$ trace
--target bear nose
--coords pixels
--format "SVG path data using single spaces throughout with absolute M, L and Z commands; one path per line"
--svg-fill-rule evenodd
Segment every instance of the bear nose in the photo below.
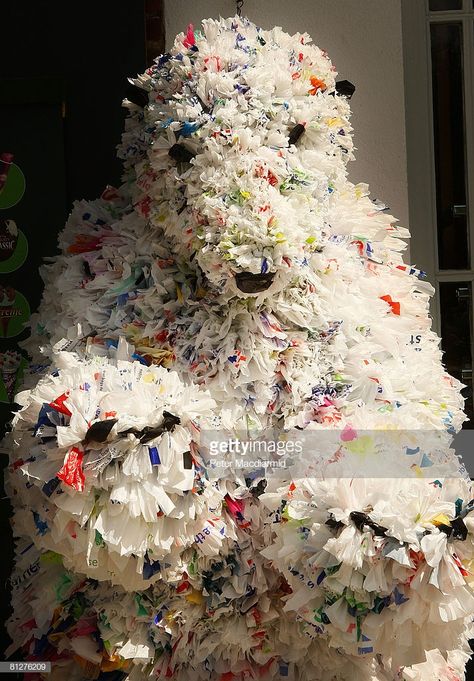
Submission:
M 264 291 L 269 288 L 273 281 L 275 273 L 266 273 L 256 274 L 248 272 L 242 272 L 235 275 L 236 284 L 239 290 L 245 293 L 258 293 Z

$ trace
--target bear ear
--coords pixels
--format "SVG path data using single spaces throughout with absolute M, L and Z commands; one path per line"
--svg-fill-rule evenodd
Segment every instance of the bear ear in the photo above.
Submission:
M 125 97 L 131 102 L 143 108 L 149 103 L 149 95 L 148 91 L 144 90 L 132 83 L 130 83 L 125 93 Z
M 351 99 L 356 89 L 354 84 L 347 80 L 345 80 L 336 82 L 335 87 L 337 94 L 343 96 L 348 97 L 346 98 Z

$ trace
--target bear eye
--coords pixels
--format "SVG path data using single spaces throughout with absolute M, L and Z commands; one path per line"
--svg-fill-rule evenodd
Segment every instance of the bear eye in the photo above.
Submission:
M 188 163 L 197 155 L 184 146 L 180 144 L 175 144 L 170 147 L 168 154 L 174 160 L 178 162 Z
M 256 274 L 248 272 L 242 272 L 235 275 L 236 284 L 239 290 L 245 293 L 259 293 L 268 289 L 272 283 L 275 275 L 275 273 L 266 273 Z
M 300 123 L 292 128 L 289 134 L 288 141 L 288 146 L 295 145 L 298 141 L 305 131 L 305 125 Z

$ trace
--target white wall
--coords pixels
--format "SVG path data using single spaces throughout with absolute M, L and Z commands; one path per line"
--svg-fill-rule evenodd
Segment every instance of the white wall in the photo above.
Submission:
M 400 0 L 245 0 L 243 13 L 264 29 L 277 24 L 289 33 L 306 31 L 320 47 L 327 50 L 339 73 L 339 78 L 350 80 L 358 87 L 351 103 L 353 114 L 352 123 L 355 130 L 356 161 L 350 164 L 350 180 L 369 182 L 372 196 L 383 200 L 404 225 L 408 226 L 408 208 L 402 39 Z M 185 30 L 189 22 L 198 25 L 201 19 L 211 16 L 230 16 L 235 14 L 235 3 L 230 0 L 165 0 L 167 45 L 171 43 L 177 33 Z

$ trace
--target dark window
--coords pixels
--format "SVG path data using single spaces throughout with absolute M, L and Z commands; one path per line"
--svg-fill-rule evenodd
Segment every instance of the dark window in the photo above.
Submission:
M 434 136 L 436 175 L 437 226 L 438 234 L 438 263 L 440 269 L 469 269 L 470 265 L 468 225 L 468 212 L 466 186 L 464 97 L 463 86 L 463 62 L 462 53 L 463 45 L 462 24 L 457 22 L 431 24 L 431 38 Z
M 453 10 L 462 9 L 462 0 L 430 0 L 429 7 L 430 11 L 434 11 Z

